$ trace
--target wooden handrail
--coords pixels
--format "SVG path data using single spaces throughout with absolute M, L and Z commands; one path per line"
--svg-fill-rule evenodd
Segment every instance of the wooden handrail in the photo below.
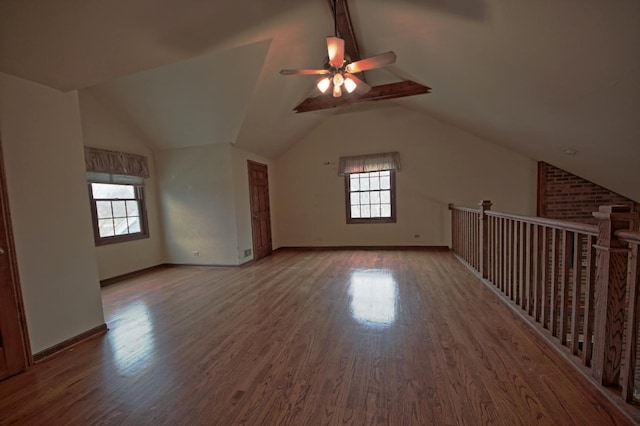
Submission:
M 464 207 L 460 207 L 453 205 L 449 205 L 449 209 L 452 210 L 467 212 L 472 213 L 481 213 L 481 210 L 479 209 L 468 208 Z
M 534 217 L 519 215 L 502 213 L 493 211 L 488 211 L 486 214 L 490 216 L 521 221 L 526 223 L 545 226 L 574 232 L 578 232 L 589 235 L 597 236 L 598 230 L 597 225 L 587 224 L 539 217 Z
M 627 243 L 640 244 L 640 232 L 633 231 L 629 230 L 619 230 L 615 232 L 615 236 L 619 239 Z

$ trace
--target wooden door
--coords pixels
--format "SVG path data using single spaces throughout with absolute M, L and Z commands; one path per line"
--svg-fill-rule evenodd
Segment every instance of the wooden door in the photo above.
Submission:
M 270 217 L 270 210 L 268 180 L 268 171 L 266 165 L 258 163 L 248 160 L 250 203 L 252 230 L 254 260 L 257 260 L 272 253 L 272 243 Z
M 0 380 L 26 369 L 28 355 L 26 339 L 22 322 L 22 303 L 19 290 L 19 285 L 9 213 L 3 161 L 0 148 Z

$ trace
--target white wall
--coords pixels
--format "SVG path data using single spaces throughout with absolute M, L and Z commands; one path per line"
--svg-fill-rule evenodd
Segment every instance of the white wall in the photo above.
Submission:
M 277 160 L 275 174 L 278 244 L 284 246 L 449 245 L 450 237 L 448 203 L 465 206 L 476 206 L 481 198 L 494 201 L 494 209 L 513 213 L 534 214 L 536 191 L 536 163 L 532 160 L 449 125 L 410 110 L 394 106 L 364 112 L 348 112 L 335 115 L 319 126 Z M 397 224 L 346 224 L 344 178 L 337 176 L 337 161 L 340 156 L 367 154 L 399 150 L 403 169 L 396 174 L 397 206 Z
M 142 136 L 132 127 L 115 116 L 99 102 L 88 91 L 79 91 L 79 97 L 82 120 L 82 128 L 85 146 L 93 147 L 147 156 L 150 170 L 150 177 L 145 180 L 145 201 L 149 230 L 149 238 L 144 239 L 95 247 L 98 263 L 100 279 L 105 279 L 154 266 L 164 263 L 164 241 L 159 208 L 158 193 L 154 155 Z
M 233 146 L 231 148 L 231 158 L 233 170 L 234 193 L 238 247 L 238 259 L 239 263 L 244 263 L 253 259 L 253 255 L 246 257 L 244 255 L 244 249 L 253 249 L 250 205 L 249 182 L 247 161 L 250 160 L 267 165 L 268 169 L 270 205 L 271 209 L 272 233 L 273 234 L 273 224 L 274 220 L 273 202 L 275 191 L 272 177 L 274 170 L 273 162 L 265 158 L 240 149 Z M 272 239 L 273 248 L 277 248 L 277 241 Z
M 238 265 L 238 243 L 236 229 L 236 218 L 230 144 L 216 144 L 203 146 L 157 151 L 156 156 L 156 163 L 158 170 L 160 197 L 168 262 L 178 264 Z M 194 256 L 193 251 L 198 251 L 200 255 Z
M 95 255 L 87 190 L 80 117 L 77 92 L 63 93 L 41 85 L 0 73 L 0 136 L 2 142 L 19 273 L 32 352 L 37 353 L 58 343 L 104 323 Z

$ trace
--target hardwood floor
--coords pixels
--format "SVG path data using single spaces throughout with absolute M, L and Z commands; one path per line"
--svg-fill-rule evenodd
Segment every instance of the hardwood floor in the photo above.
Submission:
M 60 424 L 195 425 L 272 424 L 307 425 L 326 424 L 457 425 L 495 424 L 500 425 L 596 425 L 629 424 L 628 420 L 551 350 L 507 307 L 448 252 L 402 251 L 281 251 L 250 266 L 238 268 L 175 267 L 149 273 L 103 289 L 105 315 L 110 331 L 104 336 L 79 345 L 0 384 L 0 424 Z

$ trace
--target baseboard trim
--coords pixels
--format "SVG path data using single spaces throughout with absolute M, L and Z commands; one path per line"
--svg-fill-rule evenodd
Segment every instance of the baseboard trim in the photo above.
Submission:
M 127 273 L 106 279 L 100 280 L 100 287 L 108 286 L 122 281 L 128 279 L 132 278 L 154 271 L 166 268 L 172 265 L 163 263 L 161 264 L 138 270 Z
M 280 247 L 273 252 L 284 250 L 294 250 L 309 251 L 313 250 L 318 251 L 343 250 L 373 250 L 377 251 L 386 250 L 402 250 L 435 251 L 448 251 L 450 250 L 448 246 L 392 246 L 288 246 Z
M 155 271 L 167 268 L 184 266 L 189 267 L 233 268 L 237 268 L 245 266 L 249 266 L 258 262 L 254 259 L 250 259 L 236 265 L 226 264 L 209 264 L 187 263 L 164 263 L 113 277 L 106 279 L 100 280 L 100 286 L 105 287 L 119 282 Z M 448 251 L 451 249 L 447 246 L 284 246 L 273 250 L 272 253 L 287 250 L 312 251 L 359 250 L 408 250 L 431 251 Z
M 179 267 L 183 266 L 188 267 L 201 267 L 224 268 L 236 268 L 241 266 L 241 264 L 236 265 L 226 264 L 228 265 L 222 264 L 207 264 L 187 263 L 167 263 L 163 266 L 170 267 Z
M 106 333 L 108 329 L 106 324 L 104 323 L 100 325 L 77 335 L 33 355 L 33 362 L 36 364 L 44 360 L 60 353 L 80 343 L 102 335 Z

